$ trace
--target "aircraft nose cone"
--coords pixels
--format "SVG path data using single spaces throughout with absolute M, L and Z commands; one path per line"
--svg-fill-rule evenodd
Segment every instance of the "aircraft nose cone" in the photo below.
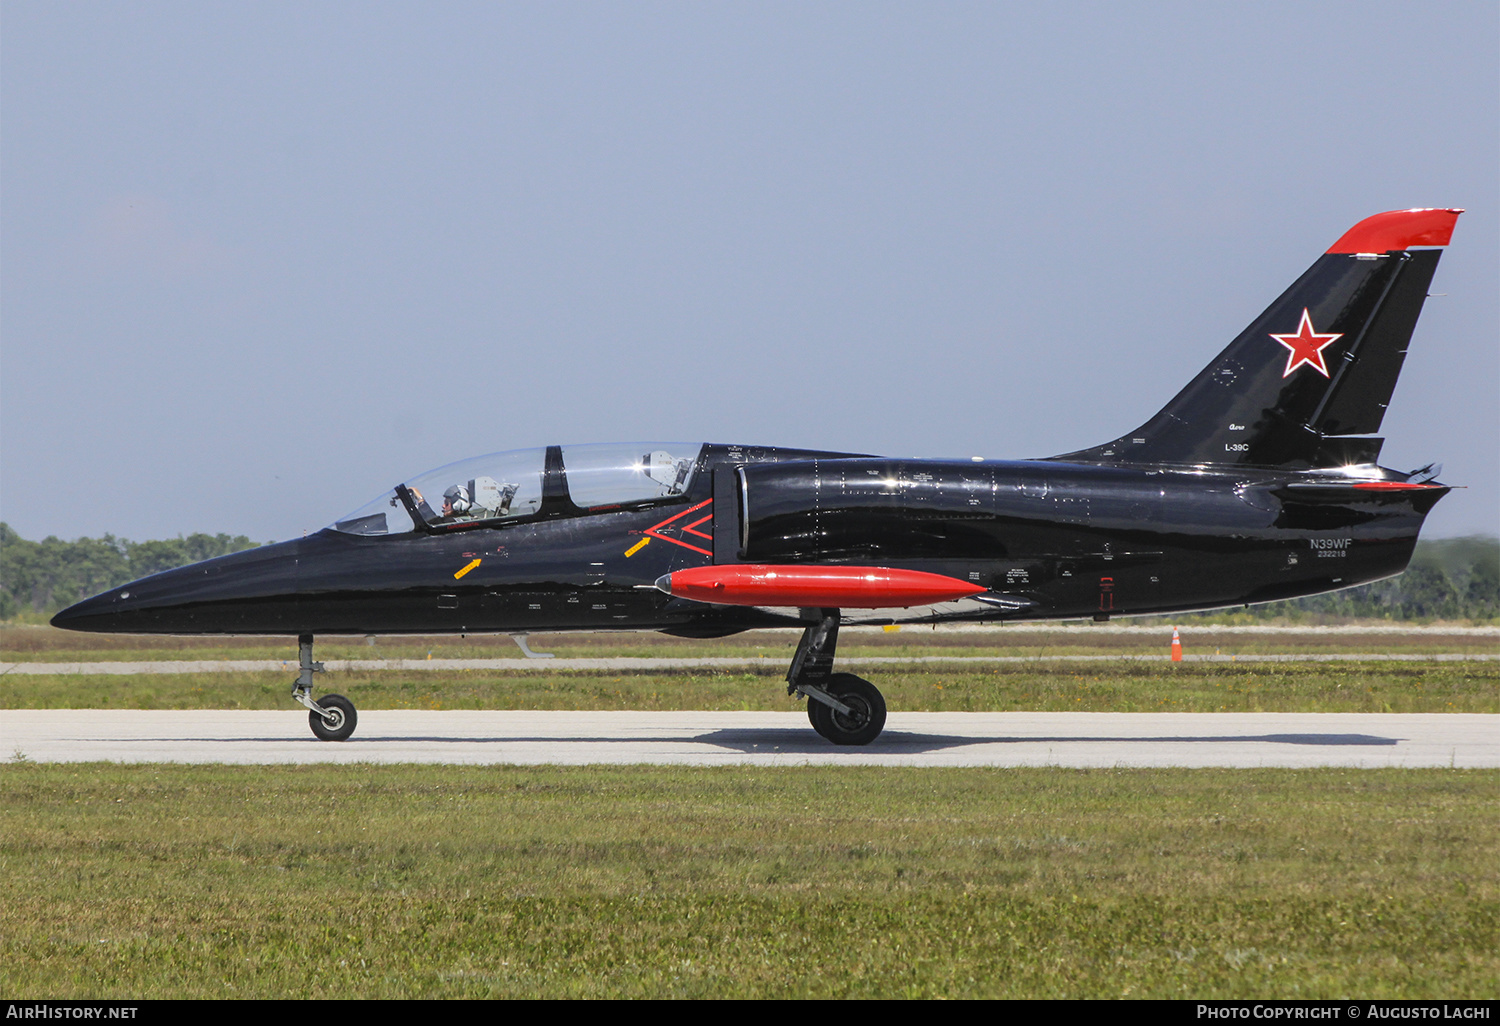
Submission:
M 55 627 L 71 630 L 107 633 L 126 633 L 157 632 L 174 625 L 183 599 L 195 580 L 191 567 L 169 571 L 123 585 L 81 601 L 64 609 L 49 621 Z
M 210 633 L 243 631 L 261 608 L 280 609 L 295 603 L 299 542 L 285 542 L 249 550 L 166 571 L 125 584 L 72 605 L 51 618 L 52 625 L 63 629 L 107 633 Z M 267 626 L 275 627 L 279 624 L 267 620 Z
M 118 624 L 121 618 L 120 614 L 128 605 L 128 589 L 116 589 L 84 600 L 67 607 L 50 619 L 51 626 L 69 630 L 111 632 L 123 630 Z

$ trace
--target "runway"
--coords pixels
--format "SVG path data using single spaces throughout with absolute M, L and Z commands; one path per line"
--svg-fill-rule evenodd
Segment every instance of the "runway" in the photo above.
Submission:
M 1267 713 L 892 713 L 882 736 L 865 748 L 836 748 L 814 735 L 802 713 L 748 712 L 361 711 L 356 736 L 343 744 L 316 741 L 301 711 L 6 710 L 0 713 L 0 759 L 42 762 L 110 761 L 248 764 L 321 763 L 803 765 L 1146 767 L 1500 767 L 1500 716 L 1491 714 Z

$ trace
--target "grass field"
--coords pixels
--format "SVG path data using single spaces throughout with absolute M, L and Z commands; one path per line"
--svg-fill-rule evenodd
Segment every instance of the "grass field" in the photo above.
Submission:
M 917 665 L 872 667 L 867 671 L 896 711 L 1051 711 L 1500 712 L 1500 662 L 1408 662 L 1119 664 L 1052 663 L 949 669 Z M 318 676 L 317 691 L 346 694 L 360 709 L 794 710 L 801 707 L 786 695 L 782 667 L 757 671 L 507 672 L 492 670 L 454 671 L 335 671 Z M 294 668 L 284 673 L 239 672 L 131 675 L 16 675 L 0 677 L 0 708 L 291 709 L 289 694 Z
M 896 631 L 851 627 L 842 630 L 838 651 L 842 657 L 865 655 L 915 657 L 939 655 L 1029 657 L 1074 655 L 1167 654 L 1171 635 L 1171 626 L 1065 624 L 1000 627 L 971 630 L 906 627 Z M 1181 634 L 1188 653 L 1253 654 L 1367 652 L 1415 654 L 1500 652 L 1500 631 L 1439 625 L 1407 630 L 1387 622 L 1367 625 L 1380 633 L 1352 633 L 1301 627 L 1294 632 L 1268 632 L 1262 624 L 1238 629 L 1202 625 L 1184 626 Z M 167 637 L 83 634 L 36 625 L 0 624 L 0 662 L 156 661 L 182 659 L 297 659 L 296 639 L 284 637 Z M 789 664 L 800 634 L 795 631 L 754 631 L 717 640 L 681 639 L 650 632 L 540 635 L 531 638 L 532 647 L 566 657 L 622 656 L 691 658 L 723 656 L 762 656 Z M 317 639 L 316 655 L 319 660 L 366 659 L 525 658 L 507 635 Z
M 1011 997 L 1493 997 L 1500 969 L 1500 773 L 1449 770 L 1191 771 L 582 768 L 44 766 L 14 763 L 0 767 L 0 891 L 7 925 L 0 939 L 0 990 L 10 997 Z
M 1170 631 L 1100 629 L 1076 624 L 1047 630 L 926 631 L 848 630 L 840 643 L 840 657 L 944 655 L 1038 659 L 1020 663 L 872 666 L 861 671 L 877 680 L 892 709 L 911 711 L 1097 711 L 1500 712 L 1500 662 L 1183 663 L 1068 663 L 1066 656 L 1165 654 Z M 791 710 L 795 707 L 780 682 L 797 640 L 796 632 L 761 631 L 716 641 L 692 641 L 653 634 L 552 635 L 537 644 L 562 656 L 765 656 L 764 667 L 715 670 L 547 672 L 545 663 L 527 661 L 506 637 L 487 636 L 320 641 L 319 659 L 514 658 L 518 670 L 336 670 L 318 678 L 318 689 L 346 694 L 362 708 Z M 58 662 L 287 659 L 282 671 L 122 675 L 0 675 L 0 708 L 274 709 L 287 707 L 296 654 L 288 638 L 166 638 L 81 635 L 45 627 L 0 627 L 0 661 Z M 1234 654 L 1385 652 L 1408 656 L 1435 653 L 1494 654 L 1500 647 L 1497 634 L 1438 628 L 1392 634 L 1265 634 L 1196 628 L 1183 632 L 1188 652 Z

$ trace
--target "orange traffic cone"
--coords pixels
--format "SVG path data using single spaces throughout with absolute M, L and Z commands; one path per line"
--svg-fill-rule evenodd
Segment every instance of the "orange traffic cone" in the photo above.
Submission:
M 1182 648 L 1178 629 L 1174 626 L 1171 642 L 1171 661 L 1176 662 L 1182 661 Z

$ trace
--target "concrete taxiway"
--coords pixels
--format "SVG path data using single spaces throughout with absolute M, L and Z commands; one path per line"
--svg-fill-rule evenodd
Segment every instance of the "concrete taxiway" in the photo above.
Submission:
M 1490 714 L 1216 713 L 892 713 L 884 733 L 867 748 L 835 748 L 813 734 L 802 713 L 752 712 L 361 711 L 356 736 L 344 743 L 318 742 L 309 732 L 306 712 L 284 711 L 6 710 L 0 713 L 0 759 L 52 762 L 97 761 L 251 764 L 318 763 L 817 765 L 1143 767 L 1500 767 L 1500 716 Z

